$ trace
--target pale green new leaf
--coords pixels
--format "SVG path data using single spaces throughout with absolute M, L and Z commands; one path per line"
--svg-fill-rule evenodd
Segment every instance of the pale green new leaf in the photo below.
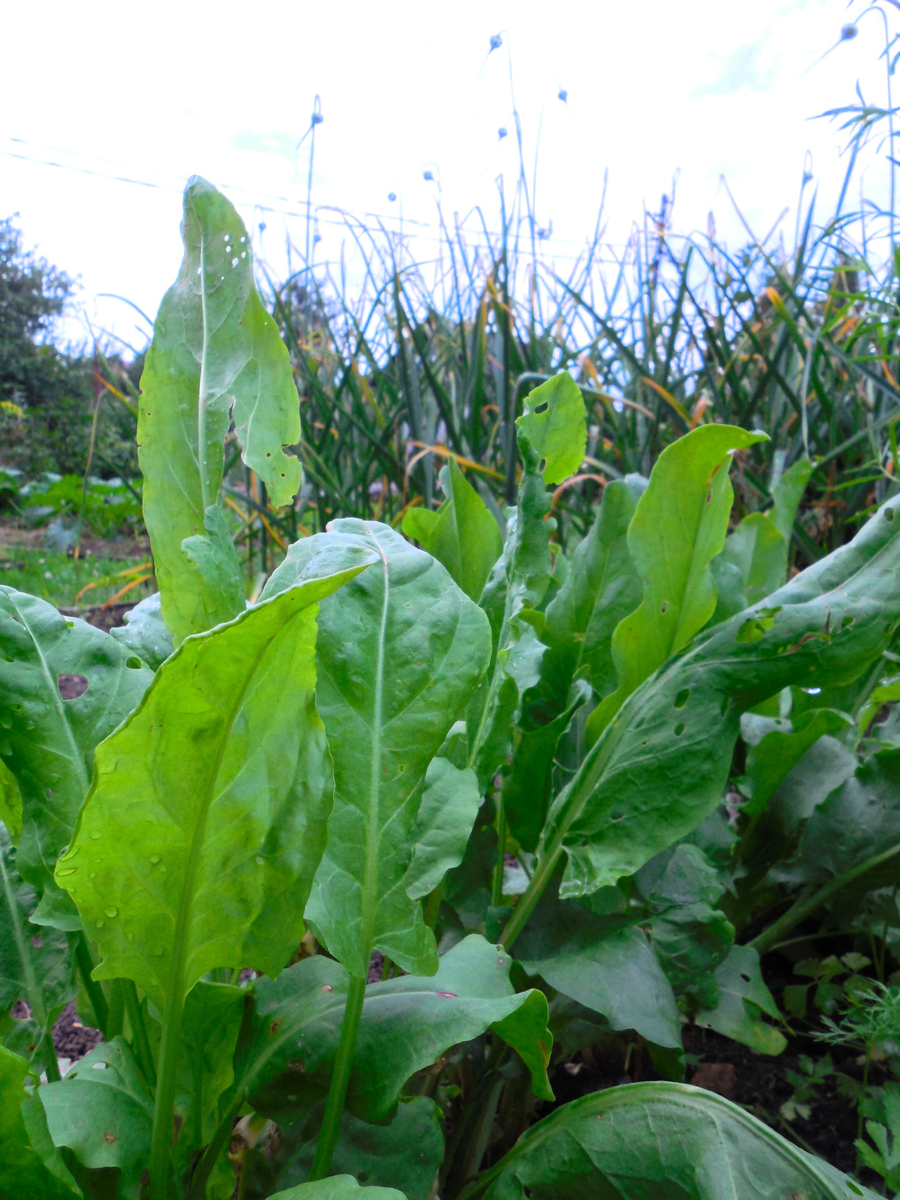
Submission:
M 459 865 L 462 860 L 482 799 L 476 775 L 471 768 L 460 769 L 442 756 L 432 759 L 426 772 L 425 787 L 417 816 L 414 853 L 404 881 L 407 893 L 413 899 L 427 895 L 440 883 L 447 871 Z
M 439 510 L 434 511 L 418 507 L 409 508 L 404 516 L 402 530 L 405 535 L 418 541 L 422 547 L 444 565 L 456 583 L 469 597 L 477 602 L 492 568 L 503 552 L 503 539 L 498 524 L 476 491 L 467 481 L 455 459 L 451 457 L 441 472 L 441 483 L 447 498 Z
M 50 1141 L 44 1116 L 37 1095 L 25 1092 L 26 1082 L 36 1089 L 37 1077 L 32 1075 L 26 1060 L 0 1046 L 0 1200 L 72 1200 L 83 1195 Z
M 900 617 L 900 521 L 900 499 L 891 500 L 872 517 L 852 542 L 805 570 L 765 602 L 712 629 L 705 637 L 666 664 L 628 699 L 616 718 L 588 754 L 576 775 L 552 804 L 539 853 L 545 864 L 564 852 L 568 858 L 560 895 L 571 897 L 585 895 L 639 869 L 651 857 L 695 828 L 721 800 L 742 714 L 789 684 L 805 687 L 847 683 L 882 653 Z
M 563 1106 L 527 1131 L 509 1153 L 461 1193 L 461 1200 L 523 1200 L 527 1196 L 540 1200 L 688 1200 L 852 1200 L 859 1197 L 875 1200 L 875 1195 L 818 1158 L 802 1150 L 738 1106 L 710 1092 L 680 1083 L 637 1083 L 600 1091 Z
M 263 592 L 266 597 L 286 586 L 320 548 L 364 547 L 378 556 L 376 564 L 321 605 L 317 654 L 317 702 L 334 762 L 335 798 L 326 851 L 310 900 L 307 917 L 329 949 L 354 975 L 365 977 L 371 951 L 376 946 L 406 970 L 426 975 L 438 966 L 434 937 L 424 922 L 420 905 L 407 895 L 405 877 L 415 848 L 417 812 L 426 770 L 487 666 L 490 628 L 482 611 L 455 585 L 439 563 L 383 524 L 350 519 L 332 522 L 328 532 L 296 543 Z
M 816 465 L 807 459 L 800 459 L 782 474 L 779 480 L 772 488 L 773 506 L 767 515 L 784 538 L 785 546 L 785 566 L 793 528 L 799 506 L 809 480 Z
M 119 1168 L 116 1194 L 119 1200 L 142 1200 L 141 1178 L 145 1171 L 150 1149 L 153 1107 L 153 1095 L 142 1074 L 128 1042 L 122 1037 L 115 1037 L 108 1043 L 101 1043 L 75 1065 L 62 1081 L 41 1086 L 39 1093 L 54 1146 L 70 1148 L 79 1164 L 88 1168 Z
M 404 976 L 367 986 L 347 1098 L 347 1108 L 359 1118 L 378 1123 L 391 1118 L 404 1084 L 414 1072 L 434 1063 L 450 1046 L 476 1038 L 490 1028 L 518 1052 L 531 1072 L 533 1091 L 544 1100 L 553 1098 L 546 1075 L 551 1045 L 546 998 L 537 990 L 516 993 L 509 979 L 511 957 L 477 935 L 470 935 L 441 957 L 437 974 L 430 977 Z M 338 1045 L 349 977 L 339 963 L 316 955 L 289 968 L 274 980 L 261 981 L 257 986 L 257 1021 L 254 1037 L 238 1063 L 238 1077 L 254 1108 L 275 1120 L 290 1121 L 326 1097 Z
M 587 726 L 592 739 L 598 737 L 632 691 L 701 630 L 715 610 L 716 592 L 709 564 L 723 547 L 733 496 L 728 474 L 732 450 L 745 448 L 767 438 L 729 425 L 700 426 L 665 449 L 654 466 L 648 487 L 638 502 L 626 539 L 637 571 L 643 582 L 643 598 L 638 609 L 619 624 L 613 636 L 612 651 L 619 687 L 596 708 Z
M 20 791 L 15 778 L 6 766 L 4 761 L 0 758 L 0 820 L 5 825 L 9 838 L 13 845 L 17 845 L 22 831 L 22 800 Z
M 94 978 L 132 978 L 162 1012 L 168 999 L 178 1005 L 196 981 L 214 966 L 252 966 L 276 974 L 303 935 L 303 909 L 323 848 L 332 793 L 331 765 L 322 724 L 315 710 L 316 604 L 362 569 L 358 565 L 323 578 L 312 578 L 239 616 L 234 622 L 188 640 L 160 668 L 140 707 L 97 749 L 95 778 L 70 849 L 57 865 L 57 879 L 77 903 L 85 928 L 104 956 Z
M 533 390 L 524 400 L 524 412 L 516 421 L 517 433 L 525 436 L 540 460 L 540 471 L 546 484 L 551 485 L 560 483 L 577 471 L 583 460 L 586 446 L 586 416 L 584 403 L 579 387 L 568 373 L 564 372 L 551 378 Z
M 264 481 L 273 504 L 286 505 L 297 492 L 302 477 L 299 461 L 283 449 L 300 442 L 299 401 L 288 354 L 253 282 L 251 249 L 244 225 L 230 202 L 206 181 L 194 176 L 185 188 L 182 233 L 185 250 L 179 276 L 162 301 L 142 378 L 138 428 L 139 459 L 144 480 L 143 512 L 150 537 L 165 619 L 176 645 L 188 635 L 234 617 L 244 606 L 239 566 L 218 499 L 224 463 L 224 440 L 232 419 L 246 464 Z
M 78 813 L 90 785 L 94 749 L 136 706 L 154 676 L 131 651 L 100 630 L 76 618 L 64 618 L 49 603 L 7 587 L 0 587 L 0 752 L 20 791 L 23 811 L 17 863 L 20 874 L 39 889 L 51 889 L 41 912 L 47 911 L 48 922 L 78 929 L 78 916 L 52 884 L 52 873 L 59 853 L 70 840 Z M 88 683 L 86 692 L 74 699 L 62 700 L 58 684 L 59 674 L 81 675 Z
M 395 1189 L 377 1186 L 363 1188 L 356 1179 L 348 1175 L 339 1175 L 311 1183 L 305 1183 L 273 1195 L 270 1200 L 408 1200 L 402 1193 Z M 363 1191 L 367 1192 L 365 1198 L 361 1195 Z

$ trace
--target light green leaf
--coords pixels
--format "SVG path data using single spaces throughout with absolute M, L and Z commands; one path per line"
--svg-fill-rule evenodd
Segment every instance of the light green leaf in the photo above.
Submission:
M 780 1021 L 781 1015 L 771 993 L 763 981 L 757 952 L 750 946 L 732 946 L 728 955 L 714 973 L 720 992 L 719 999 L 714 1008 L 701 1011 L 696 1018 L 697 1024 L 705 1028 L 712 1028 L 721 1034 L 750 1047 L 754 1052 L 775 1055 L 780 1054 L 788 1043 L 783 1034 L 762 1019 L 763 1014 Z
M 524 400 L 524 413 L 516 419 L 517 435 L 524 435 L 541 461 L 539 468 L 545 483 L 551 485 L 560 483 L 577 471 L 583 460 L 586 447 L 586 418 L 584 402 L 579 387 L 568 373 L 564 372 L 551 378 L 533 390 Z
M 405 535 L 418 541 L 423 548 L 445 566 L 452 578 L 469 597 L 477 602 L 492 568 L 503 552 L 503 540 L 498 524 L 476 491 L 467 481 L 455 460 L 451 457 L 441 472 L 441 483 L 447 498 L 438 511 L 414 507 L 407 510 L 401 526 Z
M 140 707 L 97 749 L 95 778 L 70 849 L 57 865 L 57 878 L 77 903 L 86 929 L 104 955 L 94 978 L 132 978 L 162 1012 L 168 1000 L 177 1005 L 204 973 L 216 966 L 253 966 L 274 974 L 284 965 L 303 934 L 303 909 L 324 844 L 333 783 L 324 731 L 315 710 L 316 603 L 359 571 L 359 565 L 340 573 L 307 581 L 206 634 L 191 637 L 160 668 Z
M 614 1030 L 632 1029 L 651 1042 L 668 1047 L 681 1047 L 680 1021 L 673 992 L 645 936 L 635 925 L 624 926 L 595 915 L 575 902 L 545 902 L 537 910 L 516 944 L 516 957 L 530 976 L 538 976 L 583 1006 L 603 1015 Z
M 439 1109 L 434 1101 L 421 1095 L 401 1102 L 391 1125 L 372 1125 L 345 1113 L 331 1168 L 338 1175 L 348 1175 L 374 1186 L 399 1185 L 408 1200 L 429 1200 L 444 1153 L 444 1142 Z M 275 1163 L 257 1156 L 251 1167 L 253 1183 L 267 1166 L 273 1171 L 275 1186 L 289 1187 L 306 1181 L 312 1162 L 322 1115 L 321 1106 L 300 1121 L 281 1127 L 280 1144 Z
M 376 946 L 406 970 L 426 974 L 438 965 L 433 933 L 425 926 L 420 905 L 406 894 L 405 878 L 415 848 L 417 811 L 426 770 L 485 669 L 489 651 L 489 626 L 483 612 L 455 586 L 443 566 L 383 524 L 350 519 L 332 522 L 327 533 L 298 542 L 265 588 L 264 597 L 283 587 L 322 546 L 339 555 L 345 546 L 362 545 L 379 556 L 377 564 L 321 605 L 317 654 L 317 701 L 334 761 L 335 803 L 329 824 L 327 849 L 309 902 L 308 919 L 328 948 L 355 976 L 365 977 L 372 948 Z
M 482 799 L 475 773 L 469 768 L 459 769 L 445 758 L 439 757 L 432 760 L 427 769 L 424 790 L 417 817 L 414 852 L 405 879 L 406 893 L 414 899 L 427 895 L 440 883 L 448 870 L 458 866 L 462 860 Z
M 520 1054 L 531 1072 L 533 1091 L 543 1099 L 553 1098 L 545 1075 L 552 1042 L 547 1027 L 547 1002 L 542 993 L 534 990 L 517 994 L 509 980 L 511 958 L 476 935 L 470 935 L 441 957 L 437 974 L 430 977 L 404 976 L 367 986 L 346 1105 L 354 1115 L 371 1122 L 383 1122 L 391 1117 L 404 1084 L 414 1072 L 435 1062 L 448 1047 L 477 1037 L 491 1028 Z M 256 1034 L 238 1062 L 238 1076 L 254 1108 L 275 1120 L 290 1121 L 325 1097 L 338 1045 L 349 977 L 340 964 L 318 955 L 290 967 L 276 979 L 258 983 Z
M 82 1166 L 89 1168 L 118 1168 L 120 1172 L 117 1189 L 119 1200 L 142 1200 L 141 1178 L 146 1168 L 150 1147 L 154 1097 L 142 1075 L 129 1045 L 121 1036 L 108 1043 L 101 1043 L 75 1065 L 61 1082 L 41 1085 L 39 1092 L 51 1138 L 56 1146 L 69 1148 Z
M 547 693 L 555 707 L 564 706 L 573 679 L 584 678 L 600 696 L 608 695 L 617 685 L 612 659 L 612 635 L 619 622 L 636 608 L 641 599 L 641 583 L 627 546 L 627 531 L 646 483 L 639 476 L 629 476 L 623 481 L 613 481 L 607 484 L 593 525 L 572 556 L 571 568 L 559 591 L 547 607 L 545 625 L 542 636 L 548 648 L 542 663 L 541 694 Z
M 721 556 L 733 564 L 740 574 L 745 601 L 743 607 L 759 602 L 784 584 L 786 572 L 787 548 L 784 538 L 769 517 L 760 513 L 752 513 L 744 518 L 733 533 L 727 538 Z
M 30 1074 L 28 1063 L 24 1059 L 0 1046 L 0 1200 L 23 1200 L 33 1197 L 37 1200 L 68 1200 L 83 1195 L 50 1142 L 42 1109 L 36 1094 L 29 1095 L 25 1089 L 27 1082 L 36 1088 L 37 1078 Z
M 143 375 L 138 427 L 139 458 L 144 479 L 143 512 L 150 537 L 165 619 L 176 645 L 188 635 L 233 618 L 243 607 L 238 564 L 218 501 L 224 463 L 224 439 L 232 418 L 245 462 L 263 480 L 274 505 L 288 504 L 299 488 L 302 473 L 298 460 L 283 449 L 300 441 L 299 401 L 287 352 L 253 282 L 251 250 L 243 223 L 231 204 L 207 182 L 194 176 L 185 188 L 182 230 L 185 252 L 179 276 L 162 301 Z
M 800 459 L 784 472 L 772 489 L 773 507 L 767 515 L 785 540 L 785 567 L 794 524 L 799 506 L 809 480 L 815 468 L 815 464 L 806 459 Z
M 733 450 L 744 448 L 766 439 L 766 435 L 724 425 L 700 426 L 665 449 L 654 466 L 648 487 L 638 502 L 626 539 L 637 571 L 643 582 L 643 599 L 638 609 L 620 622 L 613 635 L 612 654 L 619 681 L 617 690 L 605 699 L 592 714 L 588 727 L 592 739 L 598 737 L 630 694 L 673 654 L 687 645 L 713 615 L 717 598 L 708 563 L 722 550 L 734 494 L 727 475 Z
M 654 855 L 696 827 L 720 803 L 742 714 L 789 684 L 806 687 L 854 680 L 884 649 L 900 616 L 900 523 L 894 520 L 900 500 L 892 500 L 864 526 L 852 542 L 803 572 L 764 603 L 711 630 L 703 639 L 669 662 L 630 697 L 551 808 L 539 851 L 543 870 L 563 852 L 568 858 L 560 895 L 582 896 L 635 871 Z
M 639 1083 L 599 1091 L 560 1108 L 527 1131 L 509 1153 L 461 1193 L 461 1200 L 522 1200 L 529 1195 L 538 1200 L 575 1200 L 575 1196 L 611 1200 L 783 1200 L 792 1196 L 806 1200 L 874 1200 L 875 1195 L 824 1162 L 798 1148 L 738 1106 L 710 1092 L 676 1083 Z
M 62 909 L 49 922 L 78 929 L 78 915 L 53 886 L 52 874 L 59 852 L 70 841 L 77 815 L 90 785 L 94 749 L 135 707 L 154 676 L 129 650 L 101 631 L 80 620 L 64 618 L 48 603 L 8 587 L 0 587 L 0 751 L 20 790 L 23 807 L 23 825 L 17 860 L 18 871 L 34 886 L 54 893 L 47 908 Z M 86 691 L 76 699 L 61 700 L 58 684 L 59 674 L 81 675 L 89 683 Z
M 172 653 L 174 648 L 171 635 L 163 619 L 160 594 L 156 592 L 142 600 L 132 609 L 124 614 L 123 626 L 110 629 L 111 635 L 136 654 L 154 670 Z
M 28 922 L 37 902 L 36 889 L 21 879 L 14 865 L 12 849 L 9 845 L 4 830 L 0 825 L 0 1012 L 5 1014 L 19 1000 L 27 1001 L 31 1010 L 31 1018 L 14 1022 L 12 1034 L 25 1034 L 27 1038 L 15 1037 L 16 1048 L 34 1045 L 27 1057 L 43 1066 L 54 1052 L 50 1035 L 52 1023 L 75 992 L 72 958 L 65 933 L 54 929 L 43 929 L 38 937 L 36 928 Z
M 306 1183 L 272 1195 L 271 1200 L 406 1200 L 402 1193 L 393 1188 L 379 1187 L 362 1187 L 354 1177 L 347 1175 L 339 1175 L 311 1183 Z M 361 1191 L 366 1191 L 366 1198 L 360 1195 Z

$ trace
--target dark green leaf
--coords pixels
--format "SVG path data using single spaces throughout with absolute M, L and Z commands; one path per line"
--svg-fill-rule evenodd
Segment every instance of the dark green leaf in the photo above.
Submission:
M 16 1027 L 28 1024 L 28 1044 L 35 1044 L 35 1050 L 27 1056 L 45 1065 L 49 1054 L 54 1053 L 49 1037 L 52 1023 L 74 994 L 73 964 L 65 933 L 48 927 L 38 929 L 28 921 L 37 903 L 36 890 L 20 878 L 14 864 L 12 850 L 0 825 L 0 1011 L 5 1013 L 19 1000 L 27 1001 L 32 1012 L 29 1021 L 14 1022 L 13 1033 L 20 1032 Z
M 108 1043 L 102 1043 L 76 1064 L 62 1081 L 43 1085 L 39 1092 L 53 1144 L 72 1150 L 78 1163 L 87 1168 L 119 1168 L 118 1195 L 123 1200 L 141 1200 L 141 1181 L 149 1156 L 154 1098 L 125 1039 L 117 1037 Z
M 30 1075 L 28 1063 L 24 1059 L 0 1046 L 0 1200 L 68 1200 L 81 1196 L 81 1192 L 50 1142 L 45 1119 L 39 1101 L 36 1077 Z M 26 1082 L 36 1089 L 30 1096 L 26 1091 Z
M 736 1105 L 712 1093 L 675 1083 L 639 1083 L 598 1092 L 566 1105 L 530 1129 L 498 1164 L 462 1193 L 462 1200 L 522 1200 L 529 1195 L 535 1200 L 691 1200 L 847 1200 L 860 1196 L 874 1199 L 874 1194 L 781 1136 Z
M 530 1070 L 535 1094 L 546 1099 L 553 1097 L 545 1076 L 550 1050 L 547 1001 L 538 990 L 516 994 L 509 980 L 510 957 L 477 935 L 470 935 L 441 958 L 437 974 L 427 978 L 406 975 L 367 987 L 346 1105 L 353 1114 L 371 1122 L 383 1122 L 391 1118 L 403 1085 L 414 1072 L 435 1062 L 450 1046 L 479 1036 L 490 1028 L 520 1053 Z M 349 978 L 339 963 L 316 955 L 257 985 L 257 1023 L 254 1037 L 238 1063 L 238 1073 L 254 1107 L 275 1120 L 291 1120 L 325 1097 L 336 1053 Z
M 516 944 L 516 956 L 529 975 L 542 977 L 546 982 L 584 1006 L 602 1014 L 614 1030 L 632 1029 L 657 1045 L 681 1048 L 680 1022 L 673 992 L 644 934 L 634 925 L 622 926 L 595 915 L 575 902 L 546 902 L 539 907 Z

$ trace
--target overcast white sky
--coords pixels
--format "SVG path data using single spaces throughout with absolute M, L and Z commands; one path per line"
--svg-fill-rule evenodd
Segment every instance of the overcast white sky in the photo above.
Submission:
M 558 0 L 554 2 L 459 0 L 453 5 L 389 0 L 378 3 L 263 0 L 241 7 L 227 3 L 19 3 L 4 17 L 6 39 L 0 101 L 0 216 L 17 212 L 27 243 L 80 279 L 85 312 L 100 325 L 139 343 L 133 311 L 97 295 L 118 292 L 152 315 L 180 260 L 180 187 L 196 171 L 227 190 L 256 234 L 260 218 L 267 224 L 263 251 L 278 264 L 285 230 L 302 246 L 303 221 L 280 213 L 254 213 L 254 202 L 292 212 L 305 201 L 309 138 L 298 150 L 318 93 L 324 120 L 316 132 L 313 205 L 434 222 L 436 186 L 422 177 L 429 168 L 439 180 L 447 214 L 481 205 L 496 225 L 498 174 L 514 179 L 517 165 L 510 87 L 510 60 L 529 166 L 539 143 L 537 213 L 559 258 L 575 255 L 593 229 L 605 170 L 609 170 L 607 239 L 620 244 L 646 205 L 653 210 L 679 170 L 675 229 L 704 228 L 713 209 L 720 234 L 743 240 L 719 178 L 724 175 L 752 225 L 762 234 L 797 196 L 806 153 L 826 198 L 835 194 L 843 167 L 839 139 L 826 122 L 808 120 L 822 110 L 853 101 L 857 79 L 868 98 L 883 100 L 882 27 L 870 13 L 858 33 L 813 67 L 861 5 L 837 0 L 644 0 Z M 322 251 L 335 255 L 345 235 L 322 208 Z M 873 165 L 866 185 L 884 195 L 883 168 Z M 502 32 L 504 47 L 488 56 L 490 37 Z M 153 188 L 109 179 L 109 174 L 153 183 Z

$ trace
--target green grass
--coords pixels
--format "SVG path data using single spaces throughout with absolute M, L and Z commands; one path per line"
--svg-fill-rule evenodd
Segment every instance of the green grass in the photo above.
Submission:
M 79 609 L 104 603 L 132 579 L 140 578 L 145 572 L 137 572 L 127 575 L 121 573 L 148 560 L 140 558 L 131 563 L 126 560 L 88 557 L 78 560 L 69 557 L 64 553 L 14 547 L 3 548 L 0 564 L 4 584 L 47 600 L 58 608 Z M 133 589 L 121 600 L 138 601 L 153 590 L 151 580 Z M 76 596 L 88 585 L 92 586 L 76 602 Z

